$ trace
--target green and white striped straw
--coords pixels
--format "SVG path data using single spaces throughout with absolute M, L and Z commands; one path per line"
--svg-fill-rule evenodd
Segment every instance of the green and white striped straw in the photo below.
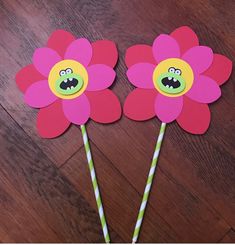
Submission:
M 102 204 L 101 197 L 98 186 L 98 184 L 95 172 L 92 156 L 91 154 L 89 142 L 87 134 L 85 125 L 81 125 L 82 136 L 85 148 L 90 173 L 92 181 L 93 188 L 95 195 L 99 215 L 102 227 L 104 238 L 106 243 L 110 243 L 110 239 L 107 226 L 103 208 Z
M 165 131 L 166 123 L 162 123 L 161 126 L 159 135 L 157 141 L 150 169 L 144 193 L 139 211 L 137 221 L 135 227 L 133 236 L 132 241 L 132 243 L 136 243 L 137 242 L 140 230 L 144 215 L 150 192 L 151 187 L 157 164 L 159 154 Z

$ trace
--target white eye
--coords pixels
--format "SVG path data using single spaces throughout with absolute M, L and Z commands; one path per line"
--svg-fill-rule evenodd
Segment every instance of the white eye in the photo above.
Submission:
M 62 70 L 59 72 L 60 76 L 63 76 L 67 73 L 63 70 Z
M 168 70 L 168 72 L 173 73 L 175 72 L 175 68 L 174 67 L 170 67 Z
M 175 72 L 175 74 L 180 75 L 181 75 L 181 70 L 180 69 L 176 69 Z
M 71 74 L 73 72 L 71 68 L 67 68 L 66 70 L 66 74 Z

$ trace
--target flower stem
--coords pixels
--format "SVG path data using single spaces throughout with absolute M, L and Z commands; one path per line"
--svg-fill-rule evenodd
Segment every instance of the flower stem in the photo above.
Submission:
M 89 142 L 87 134 L 85 125 L 81 125 L 82 136 L 85 148 L 88 164 L 91 177 L 92 181 L 93 188 L 96 200 L 98 211 L 102 227 L 104 238 L 106 243 L 110 243 L 110 239 L 107 226 L 105 217 L 102 203 L 97 180 L 95 170 L 93 161 L 90 148 Z
M 133 236 L 132 241 L 132 243 L 136 243 L 137 242 L 140 230 L 144 215 L 150 192 L 157 164 L 158 158 L 160 151 L 163 138 L 165 131 L 166 123 L 162 123 L 161 126 L 160 131 L 155 148 L 154 154 L 152 160 L 151 166 L 148 177 L 144 192 L 144 193 L 139 211 L 137 221 L 135 227 Z

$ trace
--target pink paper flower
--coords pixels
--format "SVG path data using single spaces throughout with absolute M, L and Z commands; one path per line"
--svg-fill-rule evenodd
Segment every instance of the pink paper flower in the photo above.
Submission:
M 57 137 L 65 131 L 71 123 L 79 125 L 85 124 L 90 116 L 95 122 L 108 123 L 118 120 L 121 114 L 121 108 L 118 98 L 107 88 L 113 83 L 116 74 L 113 68 L 117 62 L 118 56 L 116 47 L 113 42 L 106 40 L 100 40 L 91 44 L 87 39 L 83 38 L 76 39 L 71 33 L 62 30 L 58 30 L 53 33 L 49 39 L 46 47 L 36 49 L 33 55 L 33 63 L 25 67 L 17 73 L 16 78 L 17 85 L 24 94 L 25 102 L 32 107 L 37 108 L 41 108 L 38 114 L 37 121 L 37 125 L 39 133 L 42 137 L 49 138 Z
M 208 47 L 199 45 L 198 36 L 188 27 L 184 26 L 175 30 L 169 35 L 162 34 L 155 39 L 152 47 L 147 45 L 136 45 L 131 47 L 127 50 L 125 60 L 128 67 L 127 75 L 130 82 L 137 87 L 127 98 L 124 105 L 124 112 L 127 117 L 136 120 L 147 120 L 156 116 L 163 122 L 168 123 L 176 120 L 183 129 L 194 134 L 202 134 L 208 129 L 210 121 L 210 111 L 207 104 L 216 101 L 221 95 L 220 86 L 229 78 L 232 68 L 232 62 L 225 56 L 218 54 L 213 54 L 212 50 Z

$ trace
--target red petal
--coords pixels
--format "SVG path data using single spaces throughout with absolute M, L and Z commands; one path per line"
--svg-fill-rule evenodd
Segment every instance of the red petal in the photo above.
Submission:
M 39 81 L 40 80 L 44 80 L 45 78 L 42 74 L 38 72 L 32 64 L 30 64 L 21 69 L 16 75 L 15 80 L 16 78 L 16 83 L 19 88 L 22 92 L 25 92 L 29 86 L 30 86 L 35 82 Z
M 219 85 L 221 85 L 226 82 L 231 74 L 232 70 L 232 61 L 225 56 L 218 54 L 214 54 L 213 61 L 211 65 L 203 74 L 208 76 L 214 79 L 218 84 Z
M 193 134 L 204 134 L 207 130 L 209 126 L 210 122 L 210 111 L 208 106 L 209 105 L 196 102 L 184 96 L 184 103 L 183 108 L 181 113 L 177 119 L 178 124 L 186 131 Z
M 55 30 L 51 35 L 47 43 L 47 47 L 48 47 L 56 51 L 62 57 L 64 57 L 64 54 L 68 46 L 71 42 L 75 40 L 75 37 L 69 32 L 62 30 Z
M 90 117 L 93 120 L 100 123 L 109 123 L 113 122 L 117 120 L 121 117 L 121 106 L 119 101 L 117 97 L 111 90 L 107 89 L 104 89 L 106 90 L 90 92 L 86 91 L 85 93 L 87 96 L 90 103 L 91 111 Z
M 137 88 L 129 94 L 125 101 L 124 108 L 124 114 L 129 118 L 133 120 L 140 121 L 147 120 L 156 116 L 154 108 L 154 104 L 156 97 L 158 93 L 155 89 L 145 89 Z
M 113 67 L 116 65 L 118 58 L 118 53 L 117 48 L 114 42 L 107 40 L 99 40 L 93 43 L 92 44 L 92 57 L 91 61 L 89 65 L 96 64 L 103 64 Z
M 181 54 L 182 54 L 189 49 L 195 46 L 197 46 L 199 45 L 199 41 L 197 36 L 193 30 L 187 26 L 182 26 L 173 31 L 170 35 L 171 36 L 177 41 L 180 47 Z
M 156 64 L 157 63 L 153 56 L 152 49 L 152 47 L 148 45 L 144 45 L 140 44 L 141 45 L 134 45 L 127 49 L 125 57 L 125 61 L 128 68 L 133 65 L 137 63 L 147 63 Z
M 57 100 L 57 101 L 47 107 L 40 109 L 40 110 L 37 117 L 37 125 L 38 131 L 40 136 L 44 138 L 54 138 L 60 135 L 65 132 L 65 130 L 69 127 L 70 123 L 66 118 L 64 115 L 62 107 L 62 100 Z

